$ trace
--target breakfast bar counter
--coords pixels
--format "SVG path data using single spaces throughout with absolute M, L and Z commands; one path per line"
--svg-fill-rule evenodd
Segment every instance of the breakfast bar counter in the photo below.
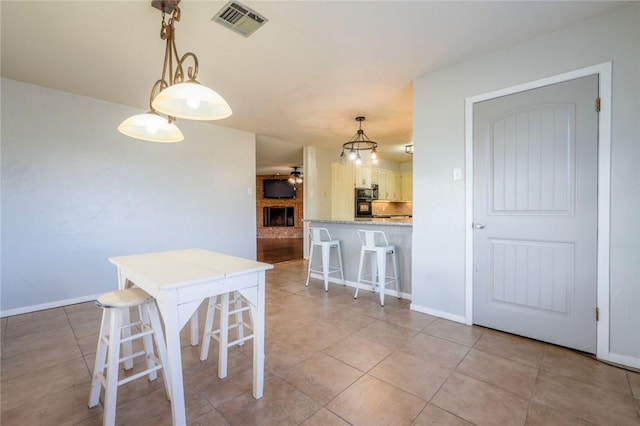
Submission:
M 340 240 L 345 278 L 347 285 L 355 287 L 357 279 L 361 244 L 356 230 L 376 230 L 384 232 L 390 244 L 395 246 L 397 259 L 401 298 L 411 299 L 411 275 L 412 219 L 407 217 L 401 218 L 371 218 L 351 220 L 304 220 L 309 227 L 320 227 L 327 228 L 331 235 L 332 239 Z M 329 280 L 334 283 L 339 283 L 339 278 L 334 275 Z M 312 274 L 312 278 L 323 278 L 318 274 Z M 319 259 L 314 259 L 314 264 L 319 263 Z M 390 291 L 395 292 L 392 286 Z M 387 289 L 388 295 L 392 294 Z

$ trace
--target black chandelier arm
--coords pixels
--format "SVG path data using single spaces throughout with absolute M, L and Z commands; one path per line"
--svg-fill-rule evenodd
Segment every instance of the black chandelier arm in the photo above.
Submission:
M 342 144 L 342 151 L 340 155 L 340 161 L 346 161 L 345 151 L 349 152 L 349 159 L 355 161 L 356 165 L 361 164 L 362 160 L 359 151 L 370 151 L 370 159 L 373 164 L 377 164 L 379 157 L 377 150 L 378 143 L 369 139 L 362 128 L 362 123 L 366 118 L 363 116 L 359 116 L 354 119 L 359 123 L 359 128 L 349 141 Z
M 377 143 L 372 141 L 351 141 L 343 144 L 343 150 L 352 151 L 350 150 L 358 151 L 371 150 L 377 148 Z M 360 146 L 364 144 L 364 147 Z

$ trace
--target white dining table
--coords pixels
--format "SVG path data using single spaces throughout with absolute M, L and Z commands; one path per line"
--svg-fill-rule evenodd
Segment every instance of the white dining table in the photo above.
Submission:
M 263 396 L 264 378 L 265 291 L 265 271 L 272 269 L 274 265 L 202 249 L 186 249 L 108 258 L 110 262 L 117 266 L 119 288 L 126 288 L 134 285 L 141 288 L 154 297 L 164 322 L 168 361 L 167 372 L 169 376 L 173 425 L 186 425 L 186 418 L 181 354 L 180 331 L 196 311 L 203 300 L 209 297 L 239 291 L 250 303 L 254 328 L 253 349 L 253 395 L 257 400 Z M 226 349 L 225 351 L 224 368 L 226 372 Z

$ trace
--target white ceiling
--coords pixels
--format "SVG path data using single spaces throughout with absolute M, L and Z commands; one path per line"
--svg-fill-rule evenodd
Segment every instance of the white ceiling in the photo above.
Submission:
M 234 110 L 232 117 L 213 123 L 257 133 L 257 174 L 286 173 L 302 163 L 302 146 L 311 145 L 335 149 L 337 160 L 341 146 L 357 131 L 356 115 L 367 116 L 362 128 L 369 137 L 379 143 L 382 157 L 401 162 L 410 160 L 403 147 L 412 140 L 412 81 L 421 75 L 567 27 L 623 6 L 631 2 L 595 1 L 469 1 L 269 1 L 247 0 L 241 1 L 270 20 L 248 39 L 210 20 L 227 2 L 182 0 L 182 20 L 175 25 L 178 53 L 194 52 L 199 56 L 199 81 L 222 94 Z M 160 77 L 165 44 L 159 37 L 161 14 L 146 1 L 1 1 L 1 76 L 86 96 L 146 109 L 153 82 Z

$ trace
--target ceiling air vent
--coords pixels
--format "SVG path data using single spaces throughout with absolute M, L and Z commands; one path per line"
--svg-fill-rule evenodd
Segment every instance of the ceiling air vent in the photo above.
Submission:
M 250 35 L 268 21 L 268 19 L 260 15 L 250 8 L 236 1 L 230 1 L 211 19 L 221 24 L 246 37 Z

